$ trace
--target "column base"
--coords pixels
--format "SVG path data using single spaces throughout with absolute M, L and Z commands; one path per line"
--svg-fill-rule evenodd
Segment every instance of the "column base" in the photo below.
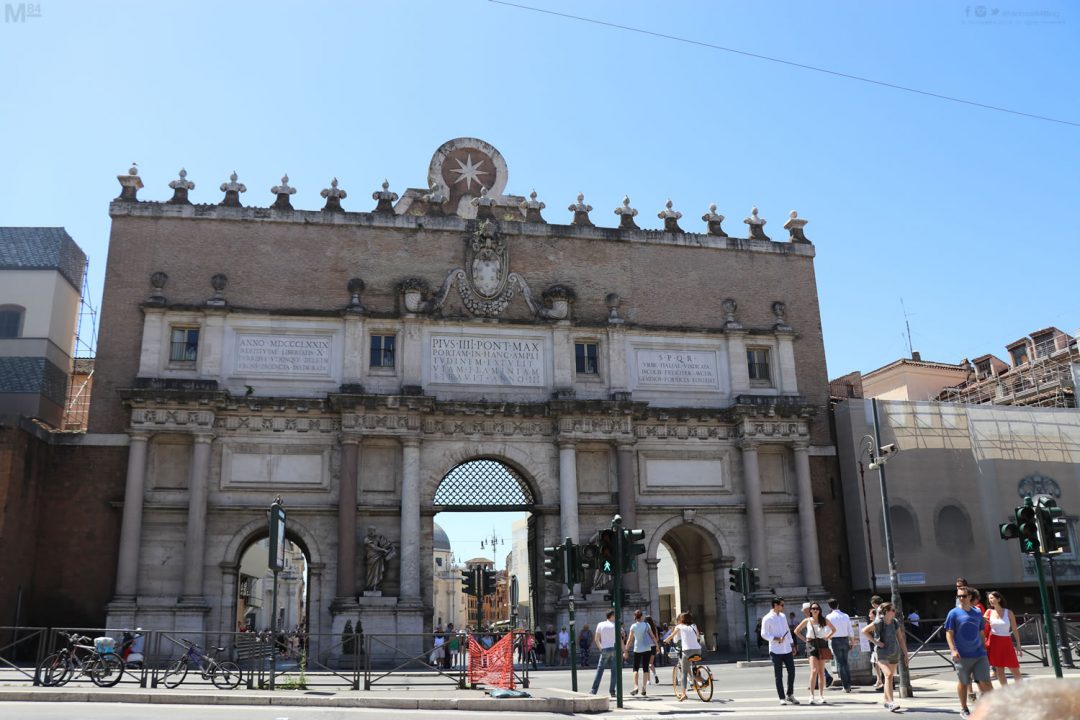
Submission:
M 424 636 L 424 606 L 420 599 L 387 597 L 361 597 L 358 601 L 365 639 L 365 651 L 370 648 L 372 662 L 387 661 L 399 664 L 409 658 L 421 656 L 430 640 Z

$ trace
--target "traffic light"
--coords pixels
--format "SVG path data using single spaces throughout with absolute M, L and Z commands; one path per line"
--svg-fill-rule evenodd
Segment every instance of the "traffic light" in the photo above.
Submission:
M 644 540 L 645 532 L 643 529 L 624 529 L 624 542 L 622 543 L 623 555 L 622 569 L 623 573 L 636 571 L 637 567 L 636 562 L 636 557 L 646 553 L 646 546 L 642 543 L 638 541 Z
M 462 581 L 463 591 L 466 595 L 477 596 L 476 577 L 474 570 L 470 569 L 462 571 Z
M 746 580 L 747 582 L 747 594 L 751 594 L 757 592 L 760 586 L 760 574 L 758 568 L 747 568 Z
M 1022 552 L 1029 554 L 1039 554 L 1040 546 L 1038 522 L 1036 510 L 1031 504 L 1030 498 L 1026 498 L 1025 505 L 1017 507 L 1015 512 L 1018 528 Z
M 597 568 L 602 572 L 610 574 L 614 572 L 616 553 L 616 539 L 615 530 L 611 529 L 604 529 L 599 531 L 598 550 L 598 563 Z
M 1062 527 L 1058 521 L 1066 522 L 1062 515 L 1062 509 L 1053 498 L 1044 496 L 1039 499 L 1037 507 L 1037 516 L 1046 553 L 1060 553 L 1067 545 L 1067 526 Z
M 1001 539 L 1006 540 L 1015 539 L 1019 537 L 1019 528 L 1016 522 L 1007 522 L 999 525 L 999 531 Z
M 1063 517 L 1053 518 L 1050 524 L 1050 532 L 1047 539 L 1048 552 L 1060 553 L 1063 552 L 1069 552 L 1071 547 L 1068 531 L 1068 520 Z
M 741 565 L 740 567 L 732 568 L 729 569 L 730 590 L 735 593 L 741 595 L 746 594 L 743 582 L 743 569 Z
M 489 569 L 484 569 L 482 572 L 482 588 L 484 596 L 494 596 L 496 593 L 496 571 Z
M 562 584 L 564 579 L 563 554 L 563 545 L 543 547 L 543 551 L 545 558 L 543 562 L 544 566 L 544 575 L 545 579 Z
M 598 567 L 599 553 L 598 545 L 594 544 L 587 544 L 578 546 L 578 563 L 582 569 L 594 569 Z

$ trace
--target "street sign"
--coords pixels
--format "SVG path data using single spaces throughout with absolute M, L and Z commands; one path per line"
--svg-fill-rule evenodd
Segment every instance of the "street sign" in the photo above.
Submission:
M 286 512 L 278 499 L 271 505 L 269 513 L 269 539 L 268 568 L 273 571 L 280 572 L 285 568 L 285 548 Z

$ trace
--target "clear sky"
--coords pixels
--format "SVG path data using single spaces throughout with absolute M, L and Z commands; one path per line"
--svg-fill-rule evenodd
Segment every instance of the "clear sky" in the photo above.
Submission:
M 878 367 L 906 353 L 904 299 L 915 349 L 928 359 L 955 362 L 987 352 L 1050 324 L 1072 333 L 1079 327 L 1075 225 L 1080 176 L 1080 5 L 1054 0 L 979 5 L 945 0 L 892 2 L 580 2 L 536 0 L 524 4 L 1071 122 L 1052 122 L 975 107 L 720 50 L 481 0 L 425 2 L 43 2 L 38 17 L 18 16 L 13 2 L 0 27 L 0 225 L 63 225 L 89 254 L 92 302 L 100 303 L 109 228 L 106 204 L 120 191 L 115 176 L 136 160 L 145 183 L 141 198 L 166 200 L 179 167 L 187 168 L 197 204 L 219 202 L 218 187 L 234 168 L 248 188 L 243 203 L 267 206 L 280 176 L 288 171 L 297 208 L 319 209 L 321 189 L 336 175 L 349 193 L 346 209 L 371 210 L 370 194 L 386 177 L 394 190 L 423 186 L 433 150 L 460 135 L 482 138 L 501 150 L 509 166 L 508 193 L 523 195 L 536 188 L 550 222 L 569 222 L 566 206 L 582 191 L 598 225 L 617 225 L 613 210 L 628 192 L 643 227 L 660 227 L 656 214 L 670 196 L 686 229 L 702 230 L 701 214 L 715 201 L 729 233 L 742 236 L 751 206 L 758 205 L 773 239 L 783 239 L 787 211 L 797 209 L 818 252 L 816 263 L 829 376 Z

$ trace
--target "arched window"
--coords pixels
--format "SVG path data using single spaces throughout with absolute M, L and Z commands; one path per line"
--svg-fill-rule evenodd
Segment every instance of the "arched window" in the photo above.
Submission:
M 912 550 L 917 549 L 922 545 L 917 520 L 911 511 L 902 506 L 890 505 L 890 514 L 894 544 L 898 554 L 905 550 Z M 881 545 L 885 546 L 884 524 L 881 524 Z
M 972 527 L 968 515 L 957 505 L 950 504 L 941 508 L 937 515 L 935 522 L 935 531 L 936 541 L 939 547 L 961 550 L 970 548 L 974 542 Z
M 25 308 L 18 305 L 0 305 L 0 339 L 8 339 L 20 337 L 22 328 L 23 319 L 25 312 Z

